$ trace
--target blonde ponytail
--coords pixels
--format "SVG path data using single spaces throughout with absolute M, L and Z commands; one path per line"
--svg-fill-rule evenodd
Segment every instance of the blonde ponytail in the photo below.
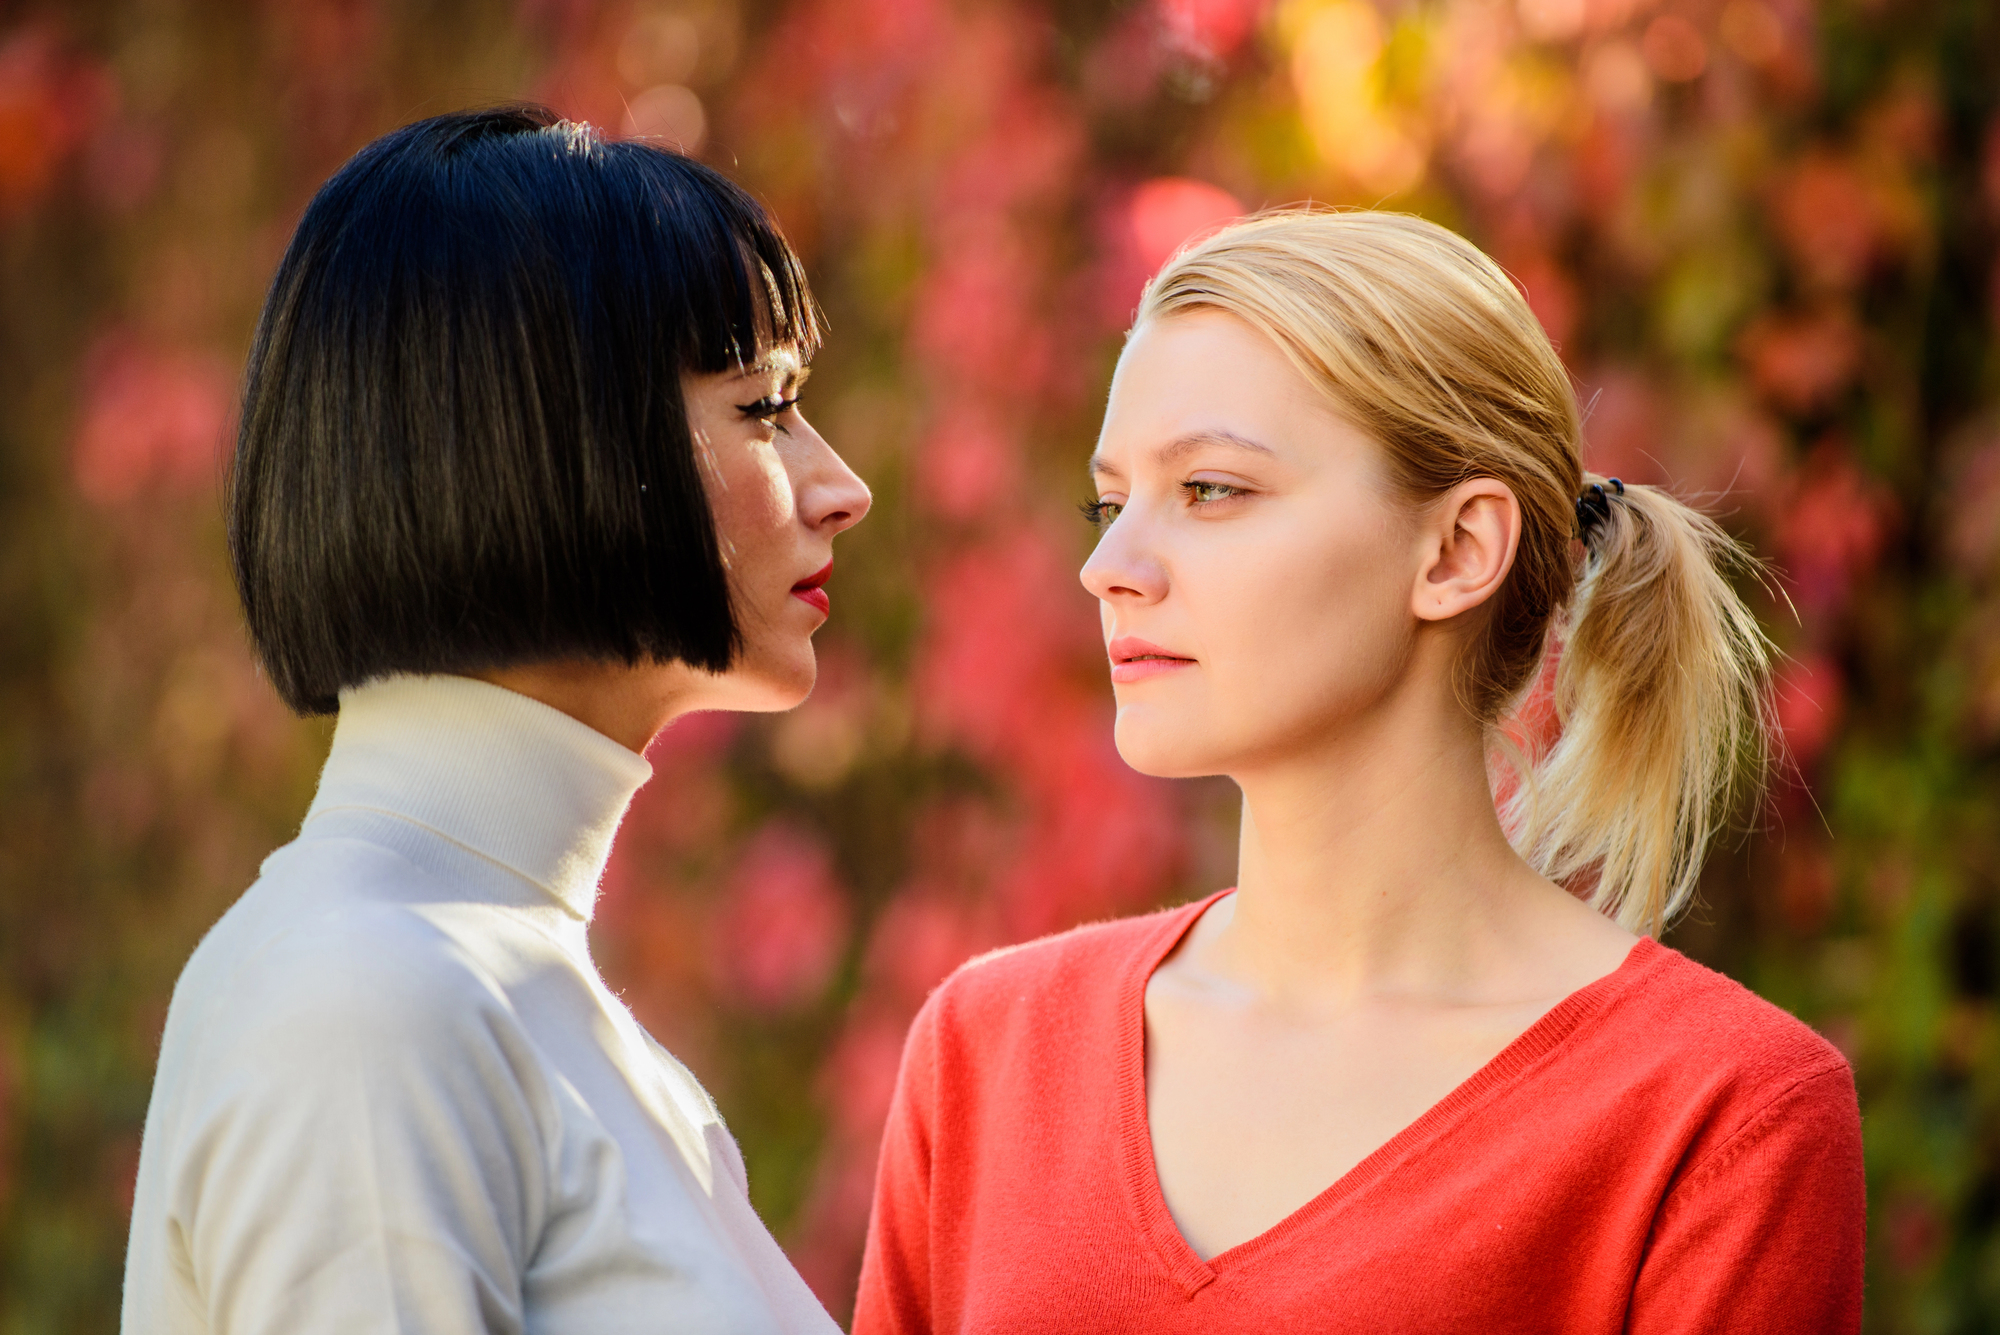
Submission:
M 1608 480 L 1586 474 L 1584 484 L 1607 487 L 1599 518 L 1586 529 L 1582 578 L 1559 624 L 1554 696 L 1560 731 L 1553 745 L 1525 770 L 1501 814 L 1523 856 L 1547 877 L 1588 892 L 1592 904 L 1634 932 L 1657 935 L 1692 897 L 1708 844 L 1735 805 L 1759 788 L 1767 766 L 1769 641 L 1727 577 L 1732 570 L 1754 571 L 1754 559 L 1715 522 L 1662 490 L 1633 484 L 1610 490 Z
M 1558 738 L 1542 754 L 1521 756 L 1500 816 L 1517 848 L 1531 864 L 1635 932 L 1658 934 L 1691 897 L 1707 847 L 1732 808 L 1760 790 L 1768 748 L 1769 644 L 1729 578 L 1752 560 L 1718 525 L 1661 490 L 1631 485 L 1582 511 L 1581 422 L 1569 376 L 1517 287 L 1489 258 L 1454 233 L 1416 217 L 1369 211 L 1279 210 L 1246 220 L 1198 242 L 1169 262 L 1144 293 L 1134 326 L 1189 310 L 1220 309 L 1260 330 L 1383 446 L 1394 479 L 1415 502 L 1429 501 L 1474 476 L 1500 479 L 1518 499 L 1524 524 L 1512 572 L 1459 666 L 1459 696 L 1507 756 L 1504 727 L 1555 647 Z M 1578 547 L 1579 516 L 1593 520 Z

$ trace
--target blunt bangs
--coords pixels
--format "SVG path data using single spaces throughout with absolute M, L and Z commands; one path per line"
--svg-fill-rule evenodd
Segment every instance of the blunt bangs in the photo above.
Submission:
M 255 648 L 283 699 L 300 714 L 336 711 L 341 690 L 393 672 L 460 673 L 570 657 L 629 663 L 679 660 L 713 672 L 728 668 L 740 643 L 724 566 L 681 393 L 681 375 L 735 370 L 777 346 L 812 357 L 822 329 L 800 262 L 761 206 L 722 176 L 682 155 L 641 142 L 610 142 L 539 107 L 510 107 L 428 118 L 363 148 L 313 198 L 275 275 L 252 347 L 227 503 L 232 564 Z

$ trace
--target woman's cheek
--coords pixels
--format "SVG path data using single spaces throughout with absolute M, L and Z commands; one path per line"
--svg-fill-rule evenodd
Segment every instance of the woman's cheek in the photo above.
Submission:
M 754 531 L 748 540 L 758 548 L 765 561 L 781 561 L 788 553 L 784 538 L 791 525 L 795 507 L 788 475 L 769 447 L 762 447 L 754 461 L 755 466 L 745 481 L 743 492 L 747 503 L 745 522 Z
M 1222 655 L 1225 670 L 1248 664 L 1270 664 L 1275 645 L 1271 642 L 1297 613 L 1296 571 L 1289 569 L 1281 554 L 1259 545 L 1250 549 L 1231 543 L 1183 564 L 1183 590 L 1199 644 L 1209 653 Z
M 754 444 L 733 461 L 735 466 L 723 470 L 721 494 L 714 508 L 719 531 L 733 555 L 731 564 L 742 578 L 754 579 L 774 559 L 774 536 L 782 531 L 790 516 L 790 489 L 781 467 L 774 472 L 762 455 L 766 452 Z

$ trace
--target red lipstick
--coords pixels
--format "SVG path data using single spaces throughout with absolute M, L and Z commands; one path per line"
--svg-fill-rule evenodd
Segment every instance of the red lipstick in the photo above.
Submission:
M 813 574 L 795 584 L 791 590 L 793 596 L 817 609 L 823 617 L 830 615 L 830 598 L 822 587 L 830 577 L 834 562 L 830 559 L 825 566 Z
M 1182 670 L 1197 665 L 1195 660 L 1135 637 L 1119 637 L 1109 642 L 1108 651 L 1111 664 L 1111 676 L 1114 683 L 1127 684 Z

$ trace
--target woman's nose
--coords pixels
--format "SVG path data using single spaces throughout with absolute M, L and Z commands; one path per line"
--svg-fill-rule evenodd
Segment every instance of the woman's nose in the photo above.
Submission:
M 1142 524 L 1133 522 L 1140 516 L 1122 514 L 1103 531 L 1095 549 L 1080 571 L 1080 581 L 1089 592 L 1108 605 L 1125 601 L 1152 602 L 1165 595 L 1167 585 L 1164 568 L 1156 556 L 1147 549 Z
M 865 517 L 872 505 L 872 494 L 867 486 L 816 431 L 811 432 L 816 446 L 813 452 L 813 474 L 800 493 L 801 516 L 811 528 L 824 529 L 831 536 L 851 527 Z

